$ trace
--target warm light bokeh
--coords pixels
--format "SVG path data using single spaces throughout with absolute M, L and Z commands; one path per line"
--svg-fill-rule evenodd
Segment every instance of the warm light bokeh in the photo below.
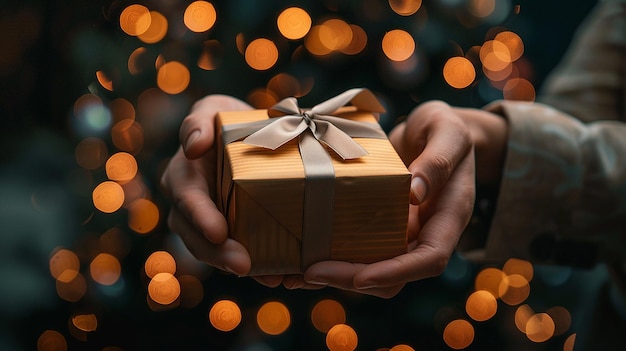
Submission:
M 321 332 L 326 333 L 335 325 L 340 324 L 345 324 L 346 320 L 346 314 L 342 305 L 337 301 L 330 299 L 325 299 L 316 303 L 311 312 L 311 320 L 315 328 Z
M 569 335 L 568 337 L 565 341 L 563 347 L 563 351 L 574 351 L 575 344 L 576 338 L 576 333 Z
M 67 351 L 67 342 L 65 338 L 62 334 L 55 330 L 46 330 L 38 337 L 37 342 L 37 351 Z
M 349 24 L 344 20 L 337 18 L 332 18 L 323 22 L 319 27 L 318 33 L 320 42 L 327 48 L 332 51 L 340 51 L 346 48 L 352 41 L 352 30 Z
M 412 36 L 407 32 L 401 29 L 396 29 L 390 31 L 385 34 L 382 40 L 382 49 L 385 55 L 392 61 L 405 61 L 414 54 L 415 48 L 415 42 Z
M 504 100 L 530 101 L 531 102 L 535 100 L 536 95 L 534 86 L 527 80 L 523 78 L 515 78 L 508 80 L 503 89 Z
M 132 4 L 125 8 L 120 15 L 120 26 L 123 31 L 127 34 L 131 36 L 137 36 L 142 34 L 147 31 L 150 26 L 151 22 L 151 17 L 150 12 L 148 8 L 142 5 L 138 4 Z
M 216 21 L 217 17 L 216 11 L 214 7 L 210 2 L 204 1 L 195 1 L 188 5 L 184 13 L 184 22 L 188 29 L 194 32 L 205 32 L 212 28 Z
M 175 61 L 163 63 L 158 69 L 157 78 L 157 84 L 160 89 L 169 94 L 178 94 L 184 91 L 188 86 L 190 82 L 190 73 L 187 67 L 182 63 Z
M 393 11 L 399 15 L 404 16 L 409 16 L 415 14 L 420 8 L 422 4 L 422 0 L 388 0 L 389 5 Z
M 109 179 L 119 182 L 124 182 L 128 181 L 132 179 L 136 176 L 138 169 L 137 161 L 131 154 L 124 152 L 118 152 L 109 157 L 105 165 L 106 174 Z
M 480 271 L 475 278 L 475 290 L 485 290 L 491 293 L 494 297 L 499 298 L 500 285 L 502 284 L 502 281 L 507 279 L 506 274 L 501 270 L 497 268 L 493 267 L 488 267 Z
M 447 60 L 443 68 L 443 76 L 446 82 L 451 86 L 458 89 L 466 88 L 472 84 L 476 77 L 476 72 L 472 63 L 466 57 L 453 57 Z
M 143 129 L 139 123 L 131 119 L 125 119 L 116 123 L 111 129 L 111 138 L 114 145 L 119 149 L 135 155 L 142 149 L 144 141 L 144 134 Z
M 466 320 L 462 319 L 458 319 L 452 321 L 447 324 L 443 332 L 443 339 L 446 344 L 451 348 L 456 350 L 460 350 L 468 347 L 474 340 L 475 333 L 474 328 L 471 323 Z
M 512 306 L 520 304 L 526 300 L 530 294 L 530 285 L 526 278 L 519 274 L 511 274 L 507 276 L 508 279 L 502 281 L 499 289 L 499 293 L 501 300 L 507 304 Z
M 330 351 L 352 351 L 356 350 L 358 343 L 358 337 L 354 329 L 348 325 L 344 324 L 336 324 L 329 330 L 326 336 L 326 344 L 329 350 Z
M 544 342 L 551 338 L 554 335 L 555 327 L 554 321 L 552 319 L 547 313 L 537 313 L 529 318 L 526 324 L 526 334 L 529 340 L 539 343 Z
M 161 273 L 157 273 L 150 281 L 148 285 L 148 296 L 155 302 L 162 305 L 168 305 L 173 303 L 179 298 L 181 291 L 179 282 L 175 276 L 169 273 Z
M 483 290 L 477 290 L 470 295 L 467 299 L 465 308 L 467 313 L 473 320 L 480 321 L 485 321 L 491 318 L 496 314 L 497 310 L 497 301 L 495 297 L 489 291 Z
M 257 313 L 257 323 L 260 329 L 267 334 L 272 335 L 278 335 L 284 332 L 291 324 L 291 317 L 288 309 L 283 303 L 275 301 L 270 301 L 260 307 Z
M 294 40 L 303 38 L 309 31 L 312 23 L 311 18 L 307 12 L 303 9 L 298 7 L 291 7 L 282 11 L 278 16 L 277 21 L 277 25 L 280 32 L 285 38 Z
M 226 332 L 234 330 L 241 322 L 242 316 L 239 306 L 234 302 L 230 300 L 219 300 L 211 308 L 209 312 L 209 320 L 212 326 L 218 330 Z
M 56 282 L 55 286 L 57 294 L 60 298 L 66 301 L 72 302 L 76 302 L 80 300 L 86 293 L 87 287 L 86 281 L 82 274 L 73 272 L 69 275 L 72 277 L 65 278 L 62 276 L 67 274 L 71 271 L 65 271 L 60 278 Z
M 245 61 L 253 69 L 262 71 L 267 70 L 274 66 L 278 59 L 279 52 L 275 44 L 271 40 L 263 38 L 258 38 L 249 43 L 245 51 Z
M 506 275 L 518 274 L 524 277 L 528 282 L 532 281 L 534 274 L 534 269 L 532 263 L 528 261 L 514 258 L 510 258 L 503 264 L 502 270 Z
M 121 265 L 118 259 L 114 256 L 110 254 L 105 253 L 101 253 L 94 258 L 91 262 L 89 267 L 91 276 L 93 280 L 100 284 L 105 285 L 112 285 L 116 283 L 119 279 L 121 275 Z
M 71 321 L 74 326 L 80 330 L 86 332 L 91 332 L 96 331 L 98 324 L 98 320 L 95 314 L 85 314 L 81 315 L 76 315 L 71 318 Z
M 414 351 L 416 350 L 412 347 L 408 345 L 404 344 L 400 344 L 392 347 L 389 351 Z
M 49 267 L 51 275 L 56 279 L 66 283 L 74 279 L 74 278 L 78 273 L 80 269 L 80 262 L 78 256 L 73 252 L 69 250 L 65 249 L 58 249 L 52 256 L 49 261 Z
M 164 15 L 159 12 L 155 11 L 150 11 L 151 21 L 148 29 L 144 32 L 138 35 L 138 38 L 145 43 L 150 44 L 156 43 L 160 41 L 164 38 L 167 33 L 168 27 L 168 20 Z
M 124 192 L 121 185 L 113 181 L 104 181 L 95 188 L 92 193 L 92 199 L 95 207 L 102 212 L 107 213 L 112 213 L 118 210 L 122 205 L 124 201 Z
M 140 234 L 145 234 L 155 229 L 159 222 L 160 214 L 157 205 L 152 201 L 144 198 L 140 198 L 133 201 L 128 207 L 128 224 L 131 229 Z
M 176 262 L 173 256 L 169 252 L 165 251 L 155 251 L 147 258 L 144 265 L 144 269 L 148 277 L 153 278 L 156 274 L 161 273 L 169 273 L 173 275 L 176 271 Z

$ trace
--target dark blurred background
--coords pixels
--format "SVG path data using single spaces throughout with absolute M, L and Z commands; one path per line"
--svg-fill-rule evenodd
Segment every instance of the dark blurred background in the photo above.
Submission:
M 0 338 L 1 350 L 325 350 L 325 334 L 312 327 L 310 313 L 317 300 L 333 298 L 345 307 L 346 321 L 359 335 L 358 350 L 379 350 L 406 343 L 416 350 L 447 350 L 441 333 L 451 319 L 464 318 L 473 324 L 476 336 L 466 350 L 560 350 L 573 333 L 582 339 L 590 307 L 584 302 L 604 277 L 602 271 L 536 266 L 528 299 L 524 302 L 538 312 L 562 305 L 572 317 L 568 328 L 542 342 L 533 342 L 515 327 L 516 307 L 499 302 L 496 316 L 480 323 L 467 317 L 464 304 L 474 288 L 474 279 L 484 267 L 455 256 L 443 276 L 409 284 L 396 298 L 386 300 L 333 290 L 293 291 L 266 288 L 248 279 L 226 275 L 196 262 L 166 226 L 168 203 L 158 188 L 159 175 L 178 145 L 178 127 L 194 101 L 210 93 L 231 94 L 262 109 L 277 99 L 296 93 L 306 107 L 355 86 L 368 87 L 378 95 L 388 111 L 380 119 L 386 131 L 423 100 L 440 99 L 459 106 L 480 107 L 503 96 L 502 89 L 491 83 L 474 60 L 478 77 L 466 88 L 454 88 L 441 76 L 445 61 L 453 56 L 467 56 L 497 32 L 508 30 L 518 34 L 524 45 L 523 56 L 516 63 L 519 76 L 529 81 L 537 92 L 567 47 L 578 24 L 596 2 L 592 1 L 514 1 L 424 0 L 416 14 L 399 15 L 386 0 L 261 1 L 245 0 L 211 1 L 217 14 L 215 25 L 199 34 L 186 29 L 182 15 L 191 1 L 86 1 L 0 0 L 0 116 L 2 125 L 0 167 Z M 278 14 L 292 5 L 305 9 L 315 26 L 332 17 L 360 27 L 368 34 L 365 48 L 354 54 L 333 53 L 321 56 L 309 52 L 304 39 L 286 40 L 275 27 Z M 143 268 L 148 255 L 164 249 L 177 258 L 177 276 L 189 275 L 201 282 L 200 298 L 195 303 L 160 306 L 147 296 L 148 279 Z M 94 206 L 93 189 L 110 179 L 104 163 L 113 154 L 123 151 L 132 154 L 140 169 L 131 182 L 119 182 L 126 195 L 123 206 L 107 214 Z M 153 44 L 124 32 L 119 25 L 122 11 L 135 2 L 163 15 L 168 21 L 167 33 Z M 68 296 L 51 272 L 51 260 L 63 247 L 78 256 L 85 286 L 78 295 Z M 291 312 L 291 324 L 283 334 L 273 336 L 262 333 L 256 325 L 255 311 L 267 300 L 281 301 Z M 408 63 L 391 62 L 380 47 L 384 34 L 393 29 L 403 29 L 415 39 L 416 47 Z M 254 70 L 245 59 L 240 48 L 260 37 L 272 40 L 280 52 L 276 63 L 266 70 Z M 216 331 L 206 315 L 216 301 L 227 298 L 237 302 L 243 313 L 241 324 L 231 332 Z M 191 78 L 181 91 L 167 94 L 157 83 L 158 66 L 174 60 L 183 64 Z M 121 265 L 121 274 L 112 285 L 95 282 L 91 265 L 97 254 L 111 253 Z M 146 233 L 136 227 L 130 199 L 144 199 L 159 211 Z M 77 329 L 74 316 L 95 315 L 98 327 Z M 495 3 L 495 10 L 480 18 L 472 14 L 471 5 L 477 8 Z M 44 331 L 57 331 L 63 341 L 42 342 Z M 115 237 L 113 248 L 102 243 L 108 237 Z

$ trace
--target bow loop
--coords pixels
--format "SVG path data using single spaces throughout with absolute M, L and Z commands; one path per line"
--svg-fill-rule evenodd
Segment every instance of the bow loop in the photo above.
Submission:
M 337 153 L 343 159 L 353 159 L 367 155 L 367 151 L 360 146 L 357 142 L 353 140 L 352 135 L 357 136 L 381 138 L 382 131 L 378 128 L 330 115 L 350 102 L 360 110 L 371 112 L 384 112 L 384 109 L 371 91 L 361 88 L 354 88 L 323 102 L 306 111 L 300 108 L 296 99 L 292 97 L 284 99 L 268 109 L 268 116 L 273 117 L 273 121 L 244 139 L 244 143 L 274 150 L 300 135 L 308 129 L 317 140 L 324 143 Z

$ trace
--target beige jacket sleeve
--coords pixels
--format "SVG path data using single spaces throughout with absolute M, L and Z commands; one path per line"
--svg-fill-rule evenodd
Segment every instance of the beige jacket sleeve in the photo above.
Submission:
M 607 1 L 601 3 L 584 24 L 576 42 L 562 64 L 548 80 L 541 103 L 502 101 L 493 103 L 485 108 L 503 115 L 509 122 L 508 148 L 502 180 L 485 246 L 481 253 L 483 259 L 502 261 L 512 256 L 534 261 L 587 267 L 600 260 L 626 261 L 626 150 L 625 95 L 626 5 L 625 1 Z

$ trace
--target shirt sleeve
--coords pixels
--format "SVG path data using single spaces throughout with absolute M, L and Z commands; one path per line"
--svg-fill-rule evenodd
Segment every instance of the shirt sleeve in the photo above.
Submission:
M 486 243 L 485 259 L 503 260 L 509 257 L 517 257 L 536 261 L 581 266 L 591 265 L 598 259 L 611 259 L 626 260 L 626 124 L 618 121 L 598 121 L 585 124 L 573 117 L 546 105 L 535 103 L 503 101 L 489 105 L 487 109 L 502 115 L 509 121 L 509 136 L 504 170 L 493 217 Z

